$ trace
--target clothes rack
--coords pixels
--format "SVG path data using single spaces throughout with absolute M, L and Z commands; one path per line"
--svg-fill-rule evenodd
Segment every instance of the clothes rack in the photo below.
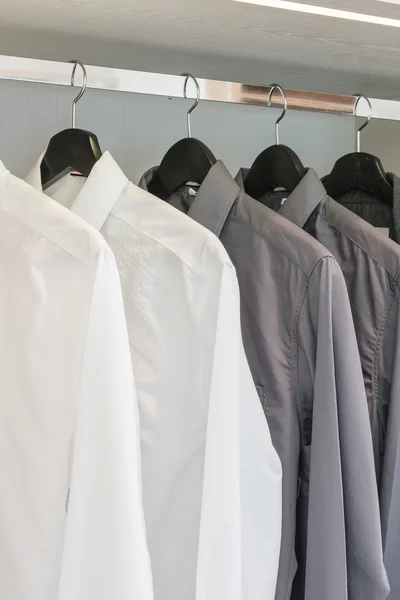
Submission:
M 146 94 L 174 98 L 183 98 L 183 81 L 181 76 L 121 69 L 89 65 L 85 65 L 88 79 L 87 88 Z M 0 55 L 0 79 L 18 81 L 71 86 L 71 64 L 67 62 L 60 62 L 37 59 Z M 270 87 L 233 82 L 211 80 L 198 78 L 202 101 L 213 101 L 247 105 L 266 106 Z M 288 108 L 314 112 L 319 112 L 350 116 L 354 114 L 356 96 L 337 94 L 333 94 L 284 88 L 288 98 Z M 400 121 L 400 101 L 371 99 L 373 118 Z M 369 111 L 367 104 L 362 101 L 357 108 L 357 116 L 366 117 Z M 187 98 L 196 98 L 195 87 L 192 83 L 188 85 Z M 77 72 L 74 85 L 80 87 L 82 83 L 82 74 Z M 277 107 L 281 105 L 281 98 L 276 94 L 271 105 Z

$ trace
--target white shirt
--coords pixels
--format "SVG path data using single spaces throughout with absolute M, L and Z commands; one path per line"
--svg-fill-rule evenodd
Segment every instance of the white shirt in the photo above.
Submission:
M 119 279 L 114 257 L 101 235 L 73 214 L 12 175 L 0 163 L 0 564 L 0 599 L 8 600 L 152 600 L 152 583 L 142 510 L 138 418 L 130 354 Z
M 107 151 L 94 167 L 87 180 L 67 175 L 46 192 L 102 231 L 116 257 L 122 284 L 140 411 L 144 505 L 156 600 L 274 600 L 281 532 L 281 466 L 271 442 L 269 431 L 244 353 L 241 334 L 238 285 L 235 271 L 219 240 L 207 230 L 164 202 L 129 182 Z M 40 159 L 27 180 L 40 189 Z

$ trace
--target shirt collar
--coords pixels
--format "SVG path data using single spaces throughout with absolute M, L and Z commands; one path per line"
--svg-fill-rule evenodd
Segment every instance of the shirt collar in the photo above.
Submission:
M 94 166 L 82 189 L 74 201 L 70 210 L 76 214 L 98 230 L 102 228 L 114 205 L 129 181 L 109 152 L 107 150 L 97 162 Z M 34 166 L 26 176 L 25 181 L 40 191 L 43 191 L 40 168 L 44 153 L 43 152 Z
M 144 173 L 139 182 L 138 186 L 146 191 L 148 191 L 148 187 L 154 176 L 156 172 L 159 167 L 158 166 L 154 166 L 149 169 Z
M 240 188 L 221 161 L 217 161 L 211 168 L 202 184 L 199 188 L 196 196 L 193 201 L 187 214 L 196 221 L 211 231 L 219 237 L 223 228 L 229 213 L 234 203 L 240 192 Z M 146 190 L 158 167 L 153 167 L 146 172 L 141 179 L 139 186 Z
M 248 168 L 240 168 L 235 178 L 235 180 L 239 186 L 244 192 L 245 187 L 244 183 L 248 173 L 251 170 Z
M 305 224 L 315 209 L 319 204 L 327 195 L 326 191 L 321 181 L 316 173 L 313 169 L 309 169 L 293 192 L 288 197 L 277 212 L 295 224 L 302 228 Z M 236 178 L 237 183 L 244 189 L 244 182 L 249 171 L 241 168 Z
M 240 192 L 240 188 L 237 184 L 221 161 L 217 161 L 211 168 L 205 179 L 200 187 L 188 213 L 192 218 L 207 228 L 219 237 L 234 203 Z
M 27 183 L 33 187 L 37 190 L 43 192 L 41 177 L 41 172 L 40 168 L 43 158 L 45 154 L 45 151 L 43 151 L 24 179 L 26 183 Z

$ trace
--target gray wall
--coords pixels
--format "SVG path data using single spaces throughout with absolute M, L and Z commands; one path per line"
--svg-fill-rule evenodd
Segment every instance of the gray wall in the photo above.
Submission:
M 380 121 L 371 121 L 370 123 L 361 134 L 361 150 L 371 153 L 381 158 L 385 169 L 389 172 L 394 172 L 400 176 L 400 122 Z
M 103 149 L 109 149 L 129 177 L 136 182 L 147 167 L 158 163 L 169 146 L 176 140 L 186 135 L 186 108 L 192 101 L 94 90 L 88 90 L 77 106 L 77 126 L 90 130 L 97 134 Z M 23 176 L 47 144 L 51 136 L 59 130 L 70 126 L 71 102 L 77 91 L 63 87 L 15 82 L 0 81 L 1 110 L 0 117 L 0 157 L 6 166 L 17 175 Z M 192 123 L 193 135 L 198 137 L 207 144 L 217 157 L 222 159 L 234 175 L 241 166 L 249 166 L 260 151 L 274 142 L 274 122 L 279 114 L 278 110 L 204 102 L 193 112 Z M 289 111 L 281 125 L 281 143 L 287 144 L 297 152 L 305 165 L 314 167 L 321 176 L 329 172 L 336 159 L 354 148 L 354 123 L 353 118 Z

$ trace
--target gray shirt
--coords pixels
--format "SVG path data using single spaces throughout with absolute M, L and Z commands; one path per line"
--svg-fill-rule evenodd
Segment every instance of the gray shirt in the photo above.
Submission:
M 383 229 L 389 233 L 390 238 L 400 244 L 400 180 L 396 175 L 388 173 L 387 177 L 393 184 L 393 202 L 391 205 L 372 195 L 358 190 L 352 190 L 335 199 L 347 208 L 374 226 Z
M 370 412 L 374 417 L 371 421 L 375 439 L 376 454 L 379 446 L 380 462 L 378 472 L 380 487 L 384 556 L 391 589 L 390 600 L 400 600 L 400 472 L 399 458 L 400 450 L 400 314 L 399 293 L 400 247 L 378 234 L 375 229 L 347 215 L 344 221 L 353 240 L 363 246 L 362 241 L 368 235 L 369 244 L 365 251 L 369 254 L 368 265 L 364 278 L 358 279 L 358 283 L 351 286 L 351 299 L 354 307 L 363 306 L 362 316 L 355 322 L 359 345 L 362 350 L 364 376 L 369 394 Z M 388 175 L 393 183 L 393 205 L 384 204 L 378 199 L 356 189 L 337 199 L 340 202 L 373 225 L 389 232 L 390 237 L 400 243 L 400 179 L 395 175 Z M 334 252 L 341 264 L 347 260 L 343 247 L 338 245 L 336 251 L 326 244 Z M 376 369 L 368 358 L 368 344 L 375 344 Z M 336 202 L 330 201 L 332 212 L 339 218 L 343 211 Z M 346 278 L 349 283 L 355 271 L 349 264 Z M 361 299 L 372 291 L 374 295 L 367 303 Z
M 387 598 L 388 588 L 382 556 L 378 501 L 367 407 L 360 362 L 347 291 L 342 273 L 332 254 L 310 236 L 284 218 L 247 196 L 236 183 L 221 162 L 216 162 L 197 193 L 185 186 L 168 200 L 219 236 L 236 267 L 241 291 L 243 336 L 247 355 L 270 428 L 273 441 L 283 466 L 283 519 L 282 544 L 276 600 L 290 599 L 294 576 L 293 598 L 312 600 L 380 600 Z M 154 174 L 153 169 L 142 178 L 141 185 L 145 188 Z
M 282 215 L 305 230 L 322 243 L 334 254 L 342 268 L 348 288 L 363 371 L 373 438 L 376 470 L 380 493 L 381 514 L 385 562 L 391 588 L 391 599 L 400 600 L 400 572 L 399 568 L 400 546 L 400 413 L 400 293 L 399 286 L 400 264 L 400 247 L 358 216 L 327 196 L 321 183 L 314 171 L 309 170 L 301 183 L 281 206 L 281 192 L 275 192 L 260 201 L 276 209 Z M 242 186 L 247 172 L 242 170 L 236 179 Z M 363 193 L 359 193 L 361 206 Z M 357 192 L 353 192 L 353 197 L 356 201 Z

